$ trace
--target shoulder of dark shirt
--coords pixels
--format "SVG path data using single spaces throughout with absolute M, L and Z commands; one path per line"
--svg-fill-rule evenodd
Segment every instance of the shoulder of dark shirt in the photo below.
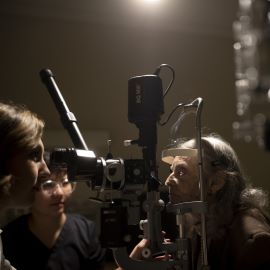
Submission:
M 23 229 L 27 226 L 27 222 L 28 220 L 29 214 L 25 214 L 18 217 L 7 224 L 2 228 L 3 230 L 3 235 L 7 233 L 8 231 L 13 230 L 16 234 L 16 231 Z
M 91 220 L 80 214 L 74 213 L 68 213 L 67 216 L 68 219 L 66 219 L 75 223 L 84 223 L 91 226 L 95 226 L 95 222 Z
M 270 268 L 270 258 L 269 254 L 270 246 L 270 226 L 269 221 L 262 212 L 258 209 L 253 208 L 243 211 L 239 211 L 235 217 L 233 222 L 230 228 L 230 232 L 228 236 L 232 244 L 230 244 L 233 254 L 235 254 L 241 267 L 248 267 L 252 265 L 259 265 L 263 263 L 267 263 Z M 247 269 L 245 268 L 238 268 L 241 269 Z
M 248 209 L 243 211 L 238 211 L 236 214 L 230 227 L 232 231 L 234 229 L 237 233 L 238 239 L 239 237 L 245 240 L 249 239 L 254 235 L 264 233 L 270 236 L 270 223 L 268 218 L 259 209 L 253 208 L 252 209 Z
M 72 229 L 75 229 L 76 227 L 77 231 L 78 231 L 82 232 L 90 237 L 97 235 L 97 227 L 94 221 L 91 220 L 82 215 L 78 214 L 67 214 L 67 226 L 70 227 L 71 225 Z

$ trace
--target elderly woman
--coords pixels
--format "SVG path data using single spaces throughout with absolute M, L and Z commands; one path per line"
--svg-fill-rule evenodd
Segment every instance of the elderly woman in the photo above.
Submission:
M 235 270 L 243 269 L 248 270 L 265 269 L 270 269 L 270 222 L 265 210 L 267 203 L 267 195 L 260 189 L 252 188 L 248 183 L 241 170 L 238 158 L 235 152 L 229 144 L 216 134 L 202 137 L 203 167 L 203 178 L 205 182 L 206 190 L 206 200 L 208 204 L 208 210 L 206 216 L 208 255 L 209 264 L 211 270 Z M 195 201 L 200 199 L 198 168 L 198 160 L 197 155 L 188 156 L 182 155 L 184 151 L 180 151 L 178 156 L 177 151 L 173 151 L 174 155 L 167 159 L 171 165 L 171 173 L 165 183 L 169 187 L 170 193 L 170 199 L 172 203 L 178 203 L 186 201 Z M 198 214 L 188 213 L 184 215 L 187 235 L 193 240 L 200 237 L 200 217 Z M 193 241 L 193 260 L 192 264 L 194 269 L 200 269 L 200 245 Z M 178 144 L 175 149 L 196 149 L 196 140 L 192 139 Z M 147 241 L 144 240 L 136 246 L 131 255 L 132 258 L 137 258 L 142 248 L 147 245 Z

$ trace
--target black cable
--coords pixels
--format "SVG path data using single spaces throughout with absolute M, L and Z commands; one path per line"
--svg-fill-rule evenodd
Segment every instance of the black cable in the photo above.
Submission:
M 175 72 L 174 70 L 170 65 L 166 64 L 161 64 L 156 70 L 154 73 L 155 75 L 159 75 L 159 74 L 161 70 L 161 68 L 165 67 L 169 68 L 172 72 L 172 78 L 166 90 L 165 90 L 163 94 L 163 99 L 166 96 L 170 89 L 175 79 Z
M 179 103 L 171 112 L 165 121 L 161 123 L 162 122 L 158 122 L 160 126 L 164 126 L 170 119 L 176 110 L 183 105 L 183 103 Z

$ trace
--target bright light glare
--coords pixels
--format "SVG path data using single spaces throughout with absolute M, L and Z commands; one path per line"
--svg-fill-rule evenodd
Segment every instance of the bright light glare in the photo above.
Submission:
M 161 1 L 159 0 L 144 0 L 145 3 L 149 3 L 149 4 L 153 3 L 157 3 Z
M 162 7 L 165 1 L 159 0 L 129 0 L 138 8 L 138 12 L 142 15 L 142 12 L 147 12 L 148 15 L 147 16 L 151 14 L 153 15 L 157 15 L 157 12 L 162 11 Z M 132 12 L 134 13 L 134 8 Z

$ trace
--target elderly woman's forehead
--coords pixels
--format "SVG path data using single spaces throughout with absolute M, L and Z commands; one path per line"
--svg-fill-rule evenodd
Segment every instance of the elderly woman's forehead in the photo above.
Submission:
M 181 161 L 183 161 L 187 163 L 195 163 L 197 161 L 197 157 L 195 156 L 189 157 L 191 156 L 175 156 L 173 160 L 172 165 Z

